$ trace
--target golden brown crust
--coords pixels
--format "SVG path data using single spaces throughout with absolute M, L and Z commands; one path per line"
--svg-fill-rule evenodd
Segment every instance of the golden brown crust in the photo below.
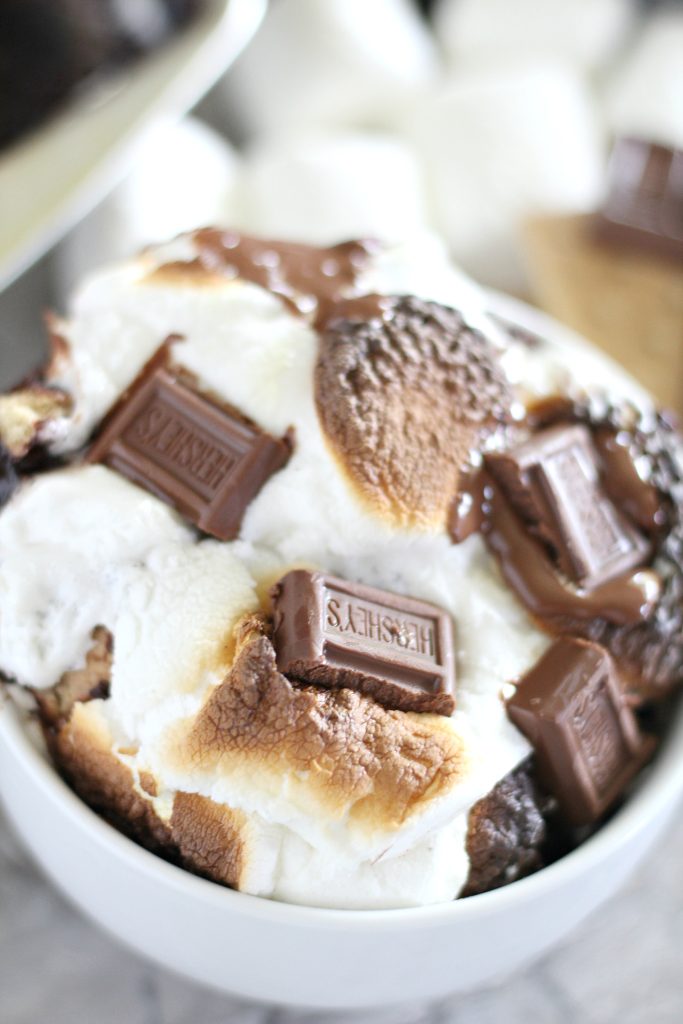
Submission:
M 411 298 L 395 299 L 384 320 L 356 321 L 349 319 L 332 320 L 322 335 L 315 380 L 317 409 L 328 441 L 349 480 L 375 512 L 401 527 L 443 526 L 456 491 L 461 471 L 483 435 L 508 419 L 510 392 L 494 351 L 484 335 L 467 327 L 459 313 L 438 304 Z
M 171 830 L 156 813 L 151 800 L 145 798 L 136 787 L 133 773 L 113 753 L 111 735 L 95 709 L 97 702 L 75 704 L 68 722 L 56 732 L 48 736 L 50 751 L 58 767 L 68 782 L 81 798 L 118 828 L 146 847 L 167 853 L 173 849 Z
M 292 685 L 277 669 L 274 649 L 255 616 L 237 631 L 237 652 L 234 665 L 224 682 L 216 688 L 197 717 L 168 737 L 168 756 L 174 758 L 180 770 L 207 773 L 213 778 L 249 779 L 256 771 L 261 785 L 286 786 L 292 800 L 318 806 L 321 812 L 336 820 L 348 813 L 349 824 L 372 830 L 397 828 L 440 796 L 445 795 L 469 768 L 464 746 L 448 720 L 439 716 L 386 710 L 371 699 L 349 690 L 330 691 Z
M 35 383 L 26 387 L 0 396 L 0 442 L 9 452 L 13 459 L 17 461 L 25 457 L 33 447 L 45 439 L 46 432 L 50 423 L 68 415 L 72 405 L 70 397 L 63 391 Z
M 86 655 L 86 665 L 82 668 L 66 672 L 56 685 L 46 690 L 35 690 L 34 694 L 43 725 L 53 729 L 61 727 L 67 721 L 76 702 L 83 702 L 96 697 L 106 697 L 109 689 L 113 656 L 113 638 L 108 629 L 100 625 L 92 631 L 93 644 Z
M 239 888 L 246 864 L 245 837 L 248 825 L 245 814 L 198 795 L 178 792 L 175 797 L 170 825 L 173 837 L 180 851 L 184 866 L 197 873 L 234 888 Z

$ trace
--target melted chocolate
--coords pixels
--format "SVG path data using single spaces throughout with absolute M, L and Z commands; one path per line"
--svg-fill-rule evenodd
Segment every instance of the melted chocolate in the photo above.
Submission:
M 198 255 L 193 261 L 170 263 L 160 267 L 156 273 L 165 273 L 170 270 L 197 271 L 246 280 L 272 292 L 297 314 L 309 318 L 317 325 L 325 324 L 333 313 L 335 305 L 347 296 L 353 296 L 359 272 L 364 268 L 373 249 L 373 242 L 351 241 L 324 249 L 305 244 L 263 240 L 227 230 L 205 228 L 194 233 L 193 239 Z M 363 297 L 362 303 L 372 302 L 371 297 Z
M 507 498 L 531 531 L 545 543 L 563 574 L 584 590 L 591 591 L 646 564 L 651 554 L 651 546 L 607 496 L 601 482 L 597 455 L 587 425 L 561 423 L 534 433 L 528 438 L 504 451 L 487 453 L 486 466 L 503 489 Z
M 564 582 L 540 543 L 531 535 L 494 482 L 489 478 L 490 496 L 487 501 L 488 513 L 483 529 L 488 546 L 496 556 L 505 579 L 533 616 L 543 621 L 568 618 L 583 620 L 601 619 L 619 625 L 630 625 L 644 622 L 652 614 L 658 593 L 652 573 L 636 572 L 604 583 L 589 592 Z
M 631 443 L 631 435 L 608 428 L 603 428 L 594 431 L 593 438 L 601 462 L 603 486 L 612 500 L 634 522 L 649 534 L 659 532 L 666 523 L 667 516 L 657 489 L 649 482 L 642 479 L 638 472 Z
M 449 523 L 449 533 L 455 543 L 461 543 L 473 534 L 481 531 L 486 521 L 490 511 L 490 502 L 493 497 L 493 489 L 488 475 L 483 470 L 471 468 L 461 479 L 459 491 L 452 507 Z

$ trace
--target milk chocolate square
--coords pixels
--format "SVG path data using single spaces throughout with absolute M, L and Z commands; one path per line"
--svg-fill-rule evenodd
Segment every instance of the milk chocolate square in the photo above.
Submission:
M 596 220 L 596 228 L 599 238 L 622 247 L 641 247 L 683 261 L 683 150 L 651 143 L 643 139 L 623 137 L 617 140 L 612 153 L 609 169 L 609 192 L 602 209 Z
M 611 502 L 600 483 L 597 457 L 588 429 L 582 425 L 561 425 L 536 433 L 525 443 L 507 452 L 486 455 L 487 466 L 503 487 L 514 508 L 551 548 L 561 570 L 573 581 L 590 590 L 643 564 L 650 551 L 649 543 Z
M 455 667 L 453 624 L 449 615 L 437 606 L 321 573 L 295 570 L 286 575 L 273 589 L 274 639 L 280 671 L 294 679 L 332 688 L 346 687 L 368 694 L 387 707 L 404 710 L 427 711 L 450 715 L 454 709 Z
M 507 702 L 508 716 L 534 746 L 540 781 L 556 796 L 567 819 L 574 825 L 591 824 L 608 810 L 652 753 L 655 741 L 641 734 L 636 718 L 621 692 L 614 663 L 609 653 L 596 644 L 573 638 L 560 638 L 518 684 L 515 695 Z
M 172 505 L 200 529 L 222 540 L 229 540 L 237 535 L 246 508 L 269 477 L 287 461 L 290 451 L 286 442 L 276 439 L 198 390 L 191 381 L 176 373 L 160 359 L 153 359 L 116 407 L 88 455 L 90 462 L 103 462 Z

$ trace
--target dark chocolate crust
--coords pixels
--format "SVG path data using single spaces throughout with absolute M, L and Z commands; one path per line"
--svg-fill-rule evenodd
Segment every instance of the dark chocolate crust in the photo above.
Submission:
M 532 873 L 545 865 L 541 851 L 549 836 L 545 817 L 551 806 L 549 799 L 543 795 L 537 784 L 532 759 L 528 759 L 501 780 L 489 794 L 475 804 L 470 812 L 466 847 L 470 862 L 470 872 L 461 894 L 464 898 L 500 887 Z

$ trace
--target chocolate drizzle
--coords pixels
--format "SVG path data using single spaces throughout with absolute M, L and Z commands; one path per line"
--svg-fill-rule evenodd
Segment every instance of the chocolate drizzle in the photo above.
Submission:
M 288 243 L 259 239 L 228 230 L 206 228 L 196 231 L 191 237 L 198 255 L 191 261 L 178 261 L 163 265 L 154 272 L 153 277 L 175 272 L 200 272 L 252 282 L 276 295 L 295 313 L 310 319 L 318 326 L 329 321 L 336 303 L 348 296 L 354 296 L 358 275 L 366 265 L 375 245 L 369 241 L 349 241 L 326 249 L 299 243 Z M 369 298 L 365 297 L 360 301 L 367 303 Z

